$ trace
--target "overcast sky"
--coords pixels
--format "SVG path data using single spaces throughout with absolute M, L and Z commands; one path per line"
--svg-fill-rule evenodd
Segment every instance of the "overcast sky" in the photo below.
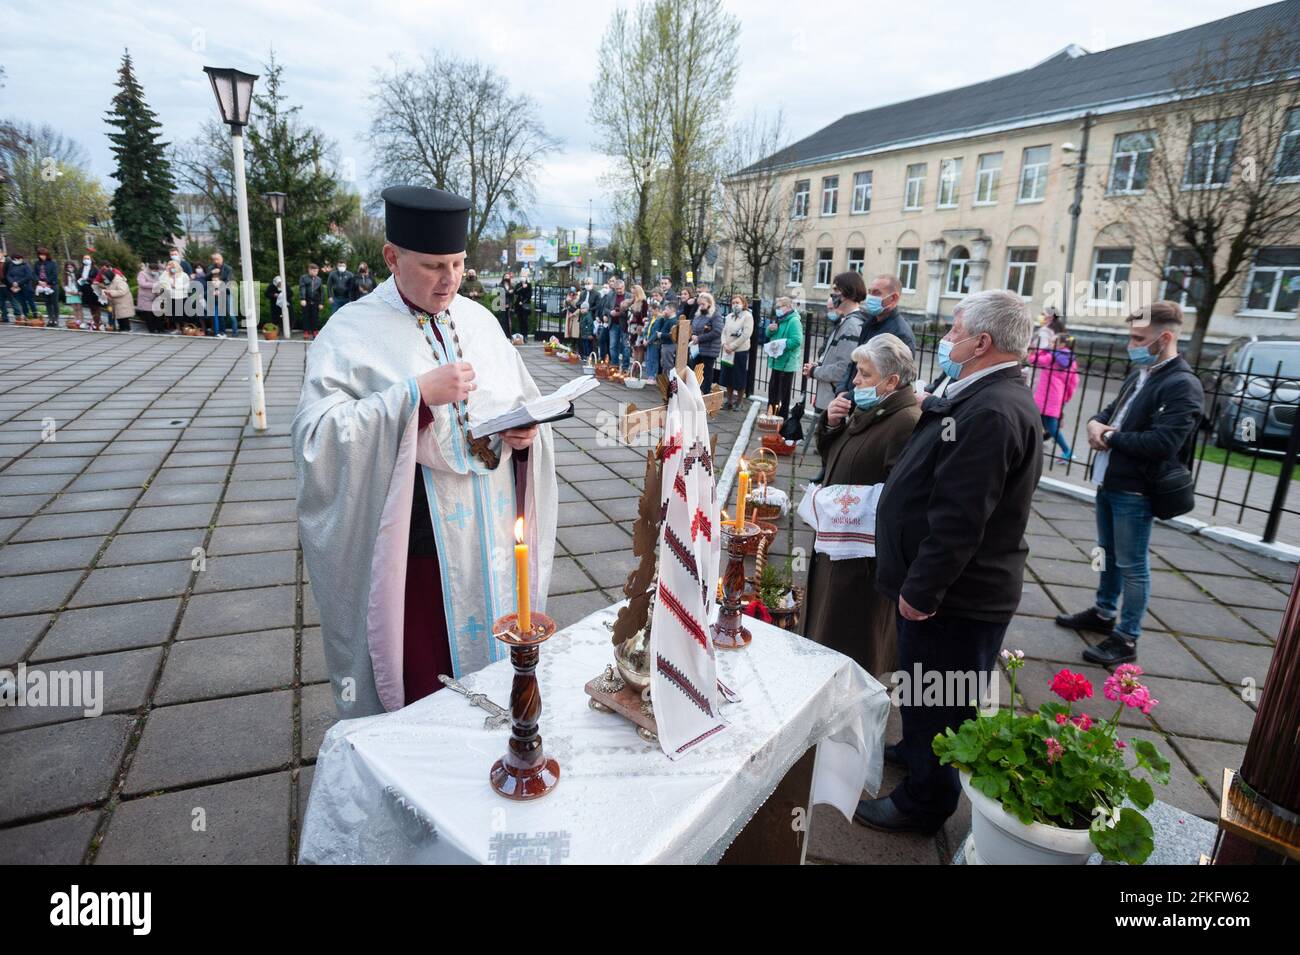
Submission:
M 597 231 L 608 230 L 608 208 L 598 181 L 607 164 L 595 147 L 589 118 L 597 45 L 615 3 L 590 0 L 520 4 L 407 0 L 383 2 L 228 0 L 198 6 L 153 0 L 51 0 L 22 14 L 12 11 L 0 36 L 0 59 L 7 73 L 0 95 L 0 116 L 51 124 L 87 148 L 94 172 L 108 183 L 113 167 L 104 122 L 122 49 L 130 48 L 147 99 L 173 142 L 187 142 L 216 108 L 202 65 L 232 66 L 259 73 L 272 43 L 283 66 L 287 96 L 354 161 L 363 191 L 368 188 L 371 159 L 363 137 L 376 105 L 369 99 L 372 77 L 396 56 L 409 64 L 441 50 L 488 60 L 535 100 L 542 121 L 564 146 L 543 165 L 530 222 L 537 227 L 586 227 L 588 200 L 594 200 Z M 741 62 L 732 116 L 783 108 L 792 140 L 802 138 L 847 113 L 982 81 L 1029 67 L 1072 42 L 1095 51 L 1187 28 L 1263 4 L 1246 0 L 1060 0 L 1038 5 L 1021 0 L 927 0 L 866 4 L 859 0 L 723 0 L 741 20 Z

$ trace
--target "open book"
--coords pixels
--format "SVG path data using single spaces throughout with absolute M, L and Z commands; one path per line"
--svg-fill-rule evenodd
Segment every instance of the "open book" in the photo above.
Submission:
M 528 427 L 534 424 L 551 422 L 571 417 L 573 413 L 573 401 L 597 387 L 600 381 L 595 377 L 583 376 L 572 380 L 551 394 L 540 396 L 496 417 L 471 427 L 470 436 L 475 439 L 515 428 Z

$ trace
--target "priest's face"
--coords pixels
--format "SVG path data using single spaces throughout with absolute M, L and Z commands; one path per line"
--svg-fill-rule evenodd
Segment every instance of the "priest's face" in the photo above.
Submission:
M 385 260 L 402 293 L 415 304 L 432 315 L 447 310 L 457 293 L 464 273 L 465 253 L 438 255 L 412 252 L 386 243 L 384 247 Z

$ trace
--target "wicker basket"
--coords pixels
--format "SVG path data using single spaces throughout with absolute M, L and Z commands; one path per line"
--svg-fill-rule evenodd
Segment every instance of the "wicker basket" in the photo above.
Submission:
M 747 469 L 762 482 L 770 481 L 775 475 L 778 469 L 779 463 L 775 452 L 764 446 L 756 450 L 747 460 Z

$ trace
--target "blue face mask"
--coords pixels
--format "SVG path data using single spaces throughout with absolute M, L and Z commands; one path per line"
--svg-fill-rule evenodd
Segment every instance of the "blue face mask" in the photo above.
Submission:
M 840 320 L 841 317 L 838 312 L 828 310 L 827 315 L 827 319 L 832 324 L 837 324 Z
M 873 317 L 882 313 L 884 309 L 882 296 L 868 295 L 864 302 L 864 307 L 867 314 Z
M 1155 364 L 1157 356 L 1150 353 L 1149 346 L 1130 346 L 1127 350 L 1130 361 L 1135 365 L 1146 366 Z
M 877 394 L 876 386 L 871 386 L 865 388 L 855 387 L 853 393 L 853 401 L 856 407 L 863 410 L 868 410 L 880 402 L 881 398 Z
M 956 362 L 951 359 L 950 355 L 955 345 L 971 339 L 967 338 L 955 343 L 944 339 L 939 340 L 937 354 L 938 360 L 943 371 L 950 379 L 955 380 L 959 378 L 964 362 Z

